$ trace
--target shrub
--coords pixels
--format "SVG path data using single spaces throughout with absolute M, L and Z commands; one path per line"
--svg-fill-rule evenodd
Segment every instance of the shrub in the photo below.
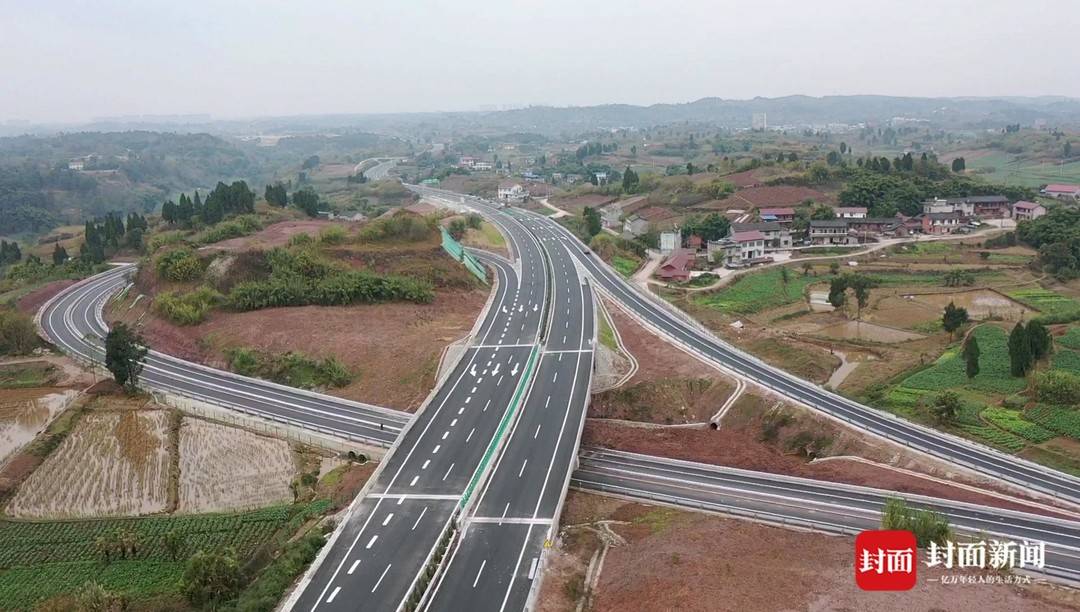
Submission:
M 1061 370 L 1051 370 L 1037 374 L 1035 384 L 1036 396 L 1039 401 L 1044 403 L 1062 405 L 1075 405 L 1080 404 L 1080 377 Z
M 305 233 L 302 233 L 291 236 L 288 243 L 290 247 L 295 246 L 302 246 L 311 244 L 314 242 L 314 238 L 309 234 Z
M 188 249 L 176 249 L 166 253 L 158 258 L 157 265 L 158 274 L 167 280 L 178 282 L 189 282 L 197 279 L 202 275 L 204 267 L 202 262 Z
M 29 353 L 38 346 L 39 342 L 33 322 L 30 317 L 14 309 L 0 308 L 0 355 L 23 355 Z
M 202 244 L 208 244 L 249 235 L 262 229 L 262 223 L 256 215 L 241 215 L 230 220 L 221 222 L 207 229 L 196 238 L 195 242 Z
M 883 508 L 881 520 L 881 528 L 885 530 L 905 530 L 913 532 L 916 538 L 917 545 L 921 548 L 927 547 L 932 541 L 942 545 L 949 538 L 950 530 L 946 517 L 938 513 L 929 510 L 909 507 L 903 499 L 895 498 L 888 498 Z
M 347 233 L 345 232 L 344 228 L 339 225 L 331 225 L 321 229 L 319 236 L 319 240 L 322 244 L 331 245 L 336 245 L 344 243 L 347 237 Z
M 181 294 L 174 292 L 164 292 L 155 299 L 155 307 L 157 311 L 171 321 L 180 325 L 195 325 L 202 322 L 213 307 L 222 301 L 223 297 L 214 290 L 204 286 L 192 292 Z

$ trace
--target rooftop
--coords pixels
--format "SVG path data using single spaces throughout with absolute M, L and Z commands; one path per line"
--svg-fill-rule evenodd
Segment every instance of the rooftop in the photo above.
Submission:
M 748 242 L 752 241 L 765 240 L 765 236 L 759 231 L 754 230 L 750 231 L 737 232 L 732 235 L 732 240 L 737 243 Z
M 759 231 L 780 231 L 785 228 L 777 222 L 754 222 L 752 223 L 732 223 L 730 227 L 732 233 L 736 233 L 756 230 Z

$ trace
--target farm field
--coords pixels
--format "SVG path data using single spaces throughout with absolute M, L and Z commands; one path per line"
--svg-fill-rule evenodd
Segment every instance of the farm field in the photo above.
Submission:
M 1025 288 L 1008 291 L 1007 295 L 1038 310 L 1047 315 L 1060 315 L 1080 311 L 1080 303 L 1071 298 L 1052 291 L 1040 288 Z
M 716 291 L 703 293 L 691 298 L 695 303 L 730 314 L 751 314 L 765 310 L 797 302 L 803 299 L 803 293 L 806 287 L 815 283 L 828 281 L 827 277 L 807 276 L 793 270 L 789 270 L 789 281 L 785 288 L 779 266 L 762 271 L 748 274 L 737 279 L 731 284 Z
M 238 559 L 249 559 L 280 531 L 294 533 L 305 519 L 325 511 L 330 505 L 325 499 L 305 504 L 274 506 L 246 513 L 76 521 L 0 521 L 0 599 L 5 609 L 26 610 L 44 598 L 73 591 L 90 580 L 136 601 L 157 596 L 178 594 L 187 557 L 199 550 L 212 550 L 222 547 L 234 547 Z M 118 534 L 126 534 L 133 539 L 135 551 L 121 555 L 114 551 L 106 564 L 100 542 Z M 180 534 L 180 543 L 174 550 L 167 545 L 165 535 L 171 532 Z
M 70 390 L 54 392 L 49 390 L 33 389 L 0 392 L 0 464 L 29 442 L 46 428 L 53 418 L 76 396 L 78 392 Z
M 968 388 L 975 391 L 1006 394 L 1019 392 L 1025 388 L 1027 382 L 1021 378 L 1013 378 L 1010 374 L 1010 367 L 1007 346 L 1007 333 L 999 327 L 991 325 L 981 325 L 973 331 L 980 347 L 980 373 L 969 382 L 965 373 L 963 360 L 958 353 L 958 349 L 947 351 L 930 367 L 914 374 L 904 380 L 899 387 L 925 391 L 938 391 L 954 388 Z
M 991 181 L 1036 188 L 1049 183 L 1080 183 L 1080 162 L 1072 162 L 1064 164 L 1039 162 L 1031 159 L 1022 159 L 1017 156 L 1002 152 L 993 152 L 965 159 L 969 170 L 980 171 L 983 177 Z
M 202 512 L 215 512 L 260 507 L 288 501 L 292 498 L 289 485 L 296 472 L 289 443 L 283 440 L 261 436 L 248 431 L 193 418 L 183 418 L 179 437 L 180 467 L 178 511 L 187 513 Z
M 169 454 L 166 443 L 168 412 L 160 410 L 141 411 L 126 410 L 122 411 L 98 411 L 85 414 L 74 430 L 35 472 L 24 482 L 6 508 L 7 515 L 25 518 L 58 518 L 138 515 L 164 511 L 167 504 Z

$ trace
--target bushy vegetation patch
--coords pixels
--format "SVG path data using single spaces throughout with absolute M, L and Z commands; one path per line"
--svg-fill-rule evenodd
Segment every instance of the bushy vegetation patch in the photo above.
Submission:
M 342 387 L 351 383 L 354 376 L 344 364 L 334 357 L 317 360 L 296 352 L 287 352 L 282 354 L 257 351 L 245 348 L 231 348 L 226 353 L 230 368 L 239 374 L 257 377 L 288 385 L 306 389 L 317 388 Z
M 1024 389 L 1026 385 L 1026 379 L 1011 377 L 1006 332 L 995 326 L 983 325 L 973 331 L 980 347 L 979 374 L 970 380 L 966 377 L 964 360 L 956 350 L 947 351 L 930 367 L 920 371 L 907 378 L 901 383 L 901 387 L 931 391 L 965 387 L 984 392 L 1007 394 L 1015 393 Z
M 213 307 L 221 302 L 224 298 L 219 293 L 208 287 L 203 286 L 196 290 L 187 293 L 169 292 L 164 292 L 156 297 L 154 304 L 156 310 L 166 318 L 174 323 L 181 325 L 195 325 L 202 322 Z
M 783 274 L 778 266 L 763 271 L 742 276 L 729 285 L 716 291 L 707 292 L 693 298 L 698 304 L 733 314 L 750 314 L 793 303 L 803 299 L 803 294 L 807 286 L 822 279 L 788 271 L 788 280 L 784 283 Z

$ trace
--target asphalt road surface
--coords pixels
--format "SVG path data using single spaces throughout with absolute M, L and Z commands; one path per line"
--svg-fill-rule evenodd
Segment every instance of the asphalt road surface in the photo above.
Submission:
M 782 371 L 727 344 L 658 302 L 660 298 L 645 296 L 599 259 L 585 252 L 584 246 L 567 230 L 551 219 L 522 211 L 517 211 L 531 227 L 544 227 L 539 236 L 560 236 L 594 281 L 596 289 L 604 291 L 651 327 L 700 356 L 731 369 L 769 389 L 845 421 L 859 429 L 873 433 L 947 461 L 968 467 L 976 471 L 1076 503 L 1080 503 L 1080 479 L 1038 464 L 916 424 L 827 391 L 821 387 Z
M 301 390 L 210 368 L 151 351 L 145 363 L 139 384 L 150 389 L 170 392 L 274 420 L 293 424 L 332 435 L 388 447 L 398 436 L 412 416 L 406 413 Z M 83 362 L 104 363 L 103 339 L 108 331 L 102 316 L 102 308 L 106 301 L 126 286 L 133 266 L 122 266 L 95 276 L 67 289 L 43 307 L 40 324 L 51 342 L 66 353 Z
M 1071 520 L 858 486 L 779 475 L 602 449 L 587 449 L 582 452 L 580 465 L 573 475 L 572 486 L 589 491 L 597 491 L 701 510 L 721 512 L 777 524 L 792 525 L 812 524 L 816 529 L 851 534 L 866 529 L 878 529 L 883 506 L 889 497 L 903 497 L 912 506 L 933 510 L 944 514 L 955 531 L 982 539 L 1005 539 L 1017 542 L 1045 542 L 1046 562 L 1045 574 L 1080 582 L 1080 521 Z
M 554 279 L 550 325 L 541 362 L 526 404 L 472 513 L 466 518 L 462 537 L 434 591 L 427 609 L 452 611 L 523 610 L 536 579 L 545 543 L 552 540 L 577 450 L 588 402 L 593 360 L 594 320 L 593 295 L 586 281 L 578 275 L 574 260 L 559 239 L 547 238 L 540 241 L 549 258 Z M 494 219 L 502 213 L 490 213 Z
M 292 610 L 395 610 L 406 600 L 432 552 L 455 516 L 478 471 L 486 466 L 485 456 L 509 409 L 516 406 L 529 384 L 528 376 L 536 369 L 531 361 L 539 348 L 539 338 L 546 313 L 544 302 L 549 290 L 545 261 L 535 240 L 516 223 L 507 228 L 520 271 L 499 258 L 487 258 L 499 275 L 498 291 L 479 334 L 425 409 L 421 411 L 380 467 L 369 489 L 337 531 L 292 605 Z

